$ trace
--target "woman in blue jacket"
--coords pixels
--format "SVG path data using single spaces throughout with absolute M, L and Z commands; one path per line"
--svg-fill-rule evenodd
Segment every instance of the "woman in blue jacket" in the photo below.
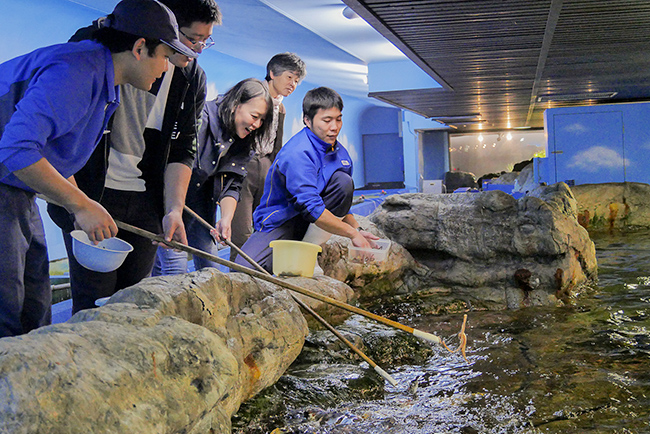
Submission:
M 198 148 L 186 200 L 188 206 L 215 227 L 218 241 L 231 240 L 231 224 L 246 173 L 246 165 L 251 158 L 256 137 L 264 135 L 269 126 L 264 120 L 271 119 L 273 106 L 271 97 L 266 84 L 255 78 L 249 78 L 238 83 L 221 97 L 206 103 L 203 109 L 198 137 Z M 187 272 L 187 253 L 160 248 L 153 275 L 179 274 Z M 214 254 L 215 243 L 210 231 L 190 216 L 184 215 L 184 220 L 189 246 Z M 216 264 L 201 258 L 194 258 L 196 269 L 207 267 L 216 267 Z M 216 205 L 220 205 L 221 217 L 216 223 Z

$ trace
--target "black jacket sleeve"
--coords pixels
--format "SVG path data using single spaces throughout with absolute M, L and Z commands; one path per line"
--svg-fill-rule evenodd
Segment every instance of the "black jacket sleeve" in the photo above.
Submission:
M 175 124 L 170 145 L 170 151 L 167 163 L 182 163 L 190 167 L 192 167 L 197 150 L 197 135 L 201 115 L 206 97 L 206 76 L 202 68 L 193 60 L 189 66 L 179 73 L 184 73 L 189 81 L 189 87 L 183 99 L 182 107 Z

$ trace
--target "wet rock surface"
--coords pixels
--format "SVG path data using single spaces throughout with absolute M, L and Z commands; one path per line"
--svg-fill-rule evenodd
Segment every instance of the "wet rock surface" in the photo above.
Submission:
M 620 183 L 584 184 L 571 187 L 577 201 L 579 223 L 590 231 L 607 231 L 623 229 L 627 230 L 644 229 L 650 228 L 650 204 L 648 200 L 650 193 L 650 185 L 642 183 L 635 183 L 628 182 Z
M 391 198 L 369 218 L 357 218 L 371 233 L 393 240 L 387 260 L 380 264 L 348 261 L 349 240 L 335 236 L 327 243 L 320 261 L 326 275 L 313 278 L 289 278 L 291 282 L 347 303 L 359 303 L 367 310 L 441 336 L 454 349 L 463 313 L 470 310 L 470 365 L 457 354 L 305 296 L 297 296 L 333 324 L 346 337 L 401 383 L 392 387 L 355 354 L 307 316 L 311 332 L 308 337 L 305 319 L 286 291 L 239 273 L 224 275 L 215 271 L 149 280 L 116 294 L 105 307 L 76 314 L 67 324 L 48 327 L 22 337 L 0 340 L 0 375 L 6 379 L 0 390 L 6 402 L 0 420 L 14 432 L 140 432 L 217 432 L 256 433 L 390 433 L 487 432 L 496 426 L 515 433 L 551 424 L 574 426 L 570 420 L 610 409 L 610 404 L 585 398 L 577 408 L 569 398 L 546 399 L 547 376 L 555 361 L 538 362 L 556 346 L 570 346 L 571 327 L 565 328 L 555 340 L 540 330 L 562 321 L 563 315 L 546 315 L 548 307 L 530 308 L 510 313 L 476 312 L 480 310 L 552 305 L 563 296 L 575 296 L 577 287 L 595 277 L 595 250 L 585 230 L 577 224 L 578 207 L 569 189 L 562 184 L 535 190 L 519 201 L 501 192 L 443 195 L 405 195 Z M 588 393 L 588 382 L 558 381 L 552 384 Z M 622 399 L 619 387 L 609 385 L 603 392 Z M 525 403 L 535 399 L 537 413 L 531 418 Z M 564 365 L 560 370 L 576 374 L 574 367 Z M 519 393 L 537 381 L 532 393 Z M 464 421 L 459 415 L 470 413 L 474 417 Z M 473 383 L 478 372 L 484 381 Z M 491 352 L 499 353 L 496 366 Z M 494 405 L 505 407 L 492 413 Z M 474 415 L 475 408 L 487 409 Z M 67 429 L 71 422 L 78 430 Z
M 344 303 L 351 304 L 355 303 L 357 296 L 352 288 L 345 283 L 325 275 L 317 275 L 312 278 L 298 277 L 285 278 L 286 281 L 311 291 Z M 293 295 L 301 300 L 305 304 L 332 325 L 340 324 L 350 316 L 349 312 L 322 301 L 300 294 L 293 293 Z M 310 329 L 317 329 L 322 328 L 322 325 L 310 315 L 305 312 L 307 321 Z
M 304 434 L 376 433 L 389 434 L 478 433 L 642 433 L 650 431 L 650 376 L 647 370 L 647 360 L 650 355 L 650 303 L 647 265 L 650 260 L 650 234 L 646 233 L 641 244 L 635 244 L 629 236 L 597 241 L 602 271 L 599 284 L 581 294 L 573 306 L 541 306 L 510 310 L 469 312 L 468 335 L 468 363 L 438 346 L 410 340 L 408 336 L 352 315 L 340 328 L 369 354 L 400 383 L 393 387 L 322 332 L 312 332 L 308 337 L 303 352 L 278 383 L 243 405 L 233 423 L 233 432 L 239 434 L 285 433 Z M 413 295 L 408 301 L 377 307 L 377 313 L 443 337 L 450 346 L 454 346 L 461 316 L 424 314 Z M 265 403 L 272 403 L 272 410 L 267 412 Z
M 327 276 L 345 283 L 351 287 L 360 301 L 370 300 L 383 295 L 391 295 L 406 291 L 403 279 L 407 271 L 418 266 L 411 255 L 404 247 L 396 243 L 391 243 L 385 260 L 380 262 L 372 261 L 350 260 L 348 248 L 352 245 L 348 238 L 333 235 L 323 246 L 323 252 L 319 258 L 319 263 Z M 379 229 L 366 217 L 356 216 L 360 224 L 369 232 L 383 239 L 388 239 L 387 235 Z
M 485 278 L 485 286 L 474 287 L 439 281 L 422 285 L 431 275 L 431 268 L 417 259 L 418 250 L 407 249 L 402 258 L 388 262 L 384 273 L 379 266 L 374 272 L 346 263 L 346 241 L 334 238 L 327 243 L 321 263 L 327 275 L 337 275 L 353 285 L 360 275 L 356 289 L 362 308 L 442 337 L 454 349 L 458 343 L 457 334 L 463 312 L 468 312 L 469 364 L 456 354 L 354 315 L 337 329 L 400 382 L 397 387 L 391 386 L 344 346 L 323 331 L 311 331 L 301 354 L 279 381 L 245 404 L 233 420 L 233 432 L 240 434 L 285 433 L 363 433 L 428 434 L 444 432 L 476 433 L 480 432 L 525 433 L 601 432 L 604 425 L 614 432 L 643 432 L 650 429 L 645 391 L 650 379 L 641 368 L 649 350 L 646 330 L 648 303 L 641 287 L 629 297 L 595 289 L 588 273 L 583 272 L 583 291 L 576 291 L 576 286 L 566 286 L 573 297 L 569 305 L 512 303 L 511 310 L 484 310 L 487 305 L 497 309 L 504 307 L 503 285 Z M 578 242 L 570 241 L 577 224 L 577 204 L 565 184 L 535 190 L 525 202 L 496 197 L 480 208 L 483 213 L 513 213 L 533 228 L 516 239 L 516 225 L 510 225 L 502 215 L 496 222 L 500 229 L 511 228 L 511 243 L 496 239 L 525 258 L 537 249 L 542 257 L 563 261 L 593 251 L 593 261 L 585 259 L 586 269 L 595 271 L 595 250 L 585 231 L 577 228 Z M 509 284 L 534 300 L 542 282 L 532 267 L 514 269 Z M 362 225 L 381 237 L 396 238 L 371 216 L 376 225 L 364 221 Z M 372 287 L 373 278 L 391 278 L 398 283 L 386 291 Z M 476 251 L 466 247 L 465 257 L 478 262 L 485 260 Z M 496 259 L 503 252 L 488 243 Z M 420 226 L 417 241 L 427 235 Z M 556 282 L 567 276 L 552 274 Z M 609 279 L 606 268 L 601 281 Z M 421 207 L 414 214 L 424 215 Z M 627 311 L 637 312 L 629 318 Z
M 302 352 L 286 373 L 278 382 L 244 405 L 233 419 L 233 433 L 246 434 L 259 434 L 271 432 L 276 427 L 285 426 L 285 419 L 279 416 L 279 412 L 299 423 L 300 428 L 279 430 L 274 432 L 309 432 L 317 427 L 331 429 L 335 432 L 358 432 L 354 431 L 337 431 L 334 427 L 349 418 L 344 412 L 327 410 L 335 403 L 346 402 L 363 402 L 383 399 L 387 392 L 387 383 L 374 370 L 327 331 L 312 331 L 307 338 Z M 344 336 L 379 365 L 393 369 L 402 365 L 423 364 L 435 351 L 429 344 L 424 345 L 415 337 L 375 323 L 361 316 L 354 315 L 338 328 Z M 296 403 L 306 404 L 299 409 L 293 408 Z M 357 417 L 351 417 L 350 423 Z

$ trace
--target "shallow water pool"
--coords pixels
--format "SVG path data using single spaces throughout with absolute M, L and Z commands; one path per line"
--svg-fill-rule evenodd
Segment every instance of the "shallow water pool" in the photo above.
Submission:
M 594 235 L 599 265 L 599 283 L 577 298 L 574 306 L 555 308 L 533 308 L 494 312 L 469 312 L 467 363 L 458 355 L 436 347 L 422 357 L 409 359 L 408 354 L 392 358 L 393 364 L 379 364 L 400 382 L 395 388 L 361 364 L 329 357 L 321 348 L 323 362 L 314 357 L 311 363 L 295 363 L 277 384 L 243 407 L 233 422 L 233 433 L 393 433 L 418 434 L 441 433 L 650 433 L 650 232 L 620 234 Z M 414 309 L 404 309 L 399 321 L 438 335 L 454 345 L 463 315 L 422 316 Z M 398 333 L 367 323 L 364 319 L 353 317 L 340 329 L 365 327 L 369 330 L 363 339 L 404 339 Z M 256 418 L 256 411 L 269 404 L 274 408 L 267 416 Z

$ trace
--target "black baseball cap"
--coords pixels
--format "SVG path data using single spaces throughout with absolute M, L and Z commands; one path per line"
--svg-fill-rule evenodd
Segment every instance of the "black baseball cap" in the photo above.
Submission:
M 111 15 L 103 22 L 103 26 L 134 35 L 143 37 L 148 39 L 159 40 L 176 51 L 191 58 L 197 58 L 199 54 L 179 41 L 179 27 L 175 16 L 169 8 L 156 0 L 122 0 L 116 6 Z

